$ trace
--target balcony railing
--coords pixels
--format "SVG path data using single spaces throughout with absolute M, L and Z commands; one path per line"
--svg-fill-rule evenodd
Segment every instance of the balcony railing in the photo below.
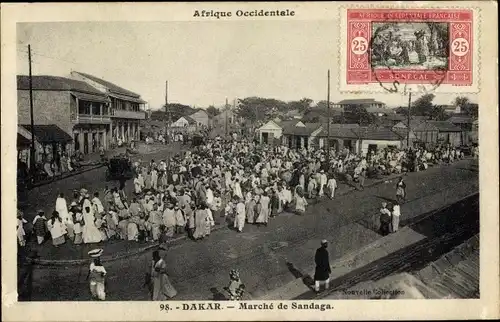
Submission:
M 109 115 L 95 115 L 81 114 L 77 114 L 75 119 L 73 121 L 77 123 L 99 124 L 108 124 L 112 121 Z
M 145 112 L 143 111 L 138 111 L 118 110 L 113 110 L 112 113 L 112 117 L 120 118 L 133 119 L 141 119 L 139 120 L 145 119 Z

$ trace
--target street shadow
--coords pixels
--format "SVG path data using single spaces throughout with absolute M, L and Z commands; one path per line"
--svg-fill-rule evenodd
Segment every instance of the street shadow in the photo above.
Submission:
M 299 270 L 290 262 L 286 262 L 286 265 L 288 269 L 293 276 L 298 279 L 299 278 L 302 280 L 303 284 L 312 290 L 314 285 L 314 281 L 312 277 L 310 275 L 306 274 L 305 275 Z
M 224 301 L 228 300 L 224 294 L 219 291 L 216 287 L 211 287 L 210 290 L 212 294 L 212 300 L 215 301 Z
M 397 200 L 395 199 L 390 198 L 382 196 L 374 196 L 377 198 L 383 200 L 387 202 L 389 202 L 393 204 L 397 202 Z
M 377 281 L 390 275 L 406 272 L 415 272 L 425 268 L 428 264 L 437 260 L 450 251 L 475 235 L 479 233 L 479 226 L 474 224 L 470 226 L 476 216 L 474 213 L 469 213 L 463 217 L 466 221 L 462 222 L 455 221 L 444 226 L 440 225 L 444 222 L 449 221 L 449 217 L 443 213 L 442 215 L 443 219 L 437 219 L 436 215 L 423 220 L 414 227 L 411 228 L 427 236 L 427 238 L 396 251 L 384 257 L 374 261 L 364 266 L 353 270 L 347 274 L 330 281 L 330 288 L 318 294 L 312 291 L 305 292 L 292 300 L 321 298 L 334 292 L 342 292 L 362 282 L 373 281 Z M 454 216 L 455 207 L 448 207 L 447 210 L 450 216 Z M 471 206 L 471 201 L 467 198 L 464 203 L 464 207 Z M 456 229 L 458 223 L 462 229 Z M 436 224 L 438 228 L 431 228 Z M 470 295 L 473 298 L 477 295 Z
M 479 167 L 477 166 L 472 166 L 472 164 L 469 168 L 463 167 L 459 167 L 455 169 L 462 170 L 478 173 L 479 171 Z
M 462 200 L 450 206 L 433 213 L 432 212 L 407 219 L 401 220 L 401 225 L 406 226 L 410 225 L 413 230 L 429 238 L 433 238 L 451 232 L 455 232 L 459 228 L 463 228 L 472 233 L 476 233 L 479 232 L 479 192 Z

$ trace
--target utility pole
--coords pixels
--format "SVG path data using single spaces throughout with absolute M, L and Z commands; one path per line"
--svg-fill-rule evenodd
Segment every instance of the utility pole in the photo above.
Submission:
M 30 161 L 30 169 L 32 174 L 36 173 L 35 172 L 35 140 L 34 117 L 33 104 L 32 81 L 32 67 L 31 52 L 31 48 L 29 44 L 28 47 L 29 69 L 29 86 L 30 108 L 30 122 L 31 138 Z
M 165 84 L 165 112 L 168 116 L 165 129 L 165 138 L 167 143 L 169 143 L 168 128 L 169 128 L 170 120 L 170 110 L 168 107 L 168 81 L 166 81 Z
M 407 148 L 410 148 L 410 133 L 411 129 L 410 124 L 411 118 L 410 114 L 411 108 L 411 89 L 409 92 L 408 108 L 407 119 L 408 124 L 407 127 Z
M 226 96 L 225 109 L 225 136 L 227 141 L 228 133 L 228 123 L 227 125 L 228 119 L 228 107 L 229 107 L 228 103 L 228 99 Z
M 330 168 L 330 129 L 331 117 L 330 98 L 330 70 L 328 70 L 327 77 L 327 108 L 328 112 L 327 131 L 327 157 L 328 171 Z

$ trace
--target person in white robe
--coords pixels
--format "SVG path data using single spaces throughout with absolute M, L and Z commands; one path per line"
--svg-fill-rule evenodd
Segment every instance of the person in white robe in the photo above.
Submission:
M 92 200 L 92 204 L 94 208 L 94 213 L 98 214 L 103 215 L 105 211 L 102 203 L 99 198 L 99 193 L 97 192 L 95 192 Z
M 25 234 L 26 235 L 24 228 L 24 224 L 28 223 L 26 222 L 28 221 L 23 218 L 23 214 L 22 212 L 18 210 L 17 213 L 17 235 L 19 246 L 25 246 L 26 244 Z
M 242 232 L 243 229 L 245 224 L 246 214 L 245 205 L 242 198 L 240 198 L 239 201 L 236 206 L 236 214 L 234 224 L 234 228 L 236 228 L 238 232 Z
M 57 247 L 62 244 L 65 243 L 65 234 L 67 233 L 66 228 L 64 224 L 57 211 L 52 212 L 52 218 L 48 220 L 47 225 L 47 227 L 50 232 L 52 238 L 53 244 L 53 245 Z
M 324 188 L 326 185 L 328 180 L 326 175 L 323 170 L 320 171 L 319 190 L 319 195 L 320 197 L 324 195 Z
M 65 200 L 63 192 L 62 194 L 61 192 L 59 196 L 56 200 L 56 204 L 55 209 L 58 213 L 64 225 L 65 225 L 68 236 L 69 239 L 73 240 L 74 235 L 73 220 L 72 216 L 69 213 L 66 200 Z
M 102 249 L 96 249 L 87 253 L 94 259 L 90 265 L 89 270 L 89 274 L 87 278 L 89 281 L 90 290 L 92 298 L 93 299 L 104 301 L 106 297 L 105 286 L 105 277 L 107 273 L 100 260 L 100 257 L 102 253 Z
M 239 198 L 243 198 L 243 195 L 241 187 L 238 179 L 235 179 L 233 189 L 233 195 L 237 196 Z
M 335 191 L 337 187 L 337 183 L 334 177 L 333 176 L 328 180 L 327 187 L 329 194 L 330 199 L 333 199 L 335 195 Z
M 208 185 L 207 184 L 206 193 L 206 202 L 209 207 L 212 207 L 214 200 L 214 195 L 212 190 L 210 186 Z
M 158 188 L 158 173 L 156 169 L 154 167 L 151 172 L 151 180 L 152 188 L 156 191 Z
M 83 242 L 87 244 L 90 243 L 99 243 L 102 239 L 101 234 L 95 224 L 95 217 L 89 200 L 85 198 L 83 205 L 83 218 L 84 224 L 82 228 L 82 234 Z
M 305 213 L 305 209 L 308 204 L 306 199 L 305 197 L 298 194 L 297 194 L 295 198 L 295 207 L 296 213 L 302 215 Z
M 167 274 L 167 267 L 166 263 L 163 258 L 159 255 L 159 251 L 155 250 L 153 253 L 153 257 L 147 276 L 148 281 L 149 281 L 152 298 L 153 301 L 163 301 L 176 296 L 178 291 L 173 287 Z

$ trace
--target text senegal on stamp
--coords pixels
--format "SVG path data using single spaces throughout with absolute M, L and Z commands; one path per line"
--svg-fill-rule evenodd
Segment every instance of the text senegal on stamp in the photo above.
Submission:
M 347 9 L 345 13 L 345 42 L 344 46 L 345 56 L 340 59 L 345 68 L 339 72 L 343 73 L 345 85 L 355 88 L 359 85 L 377 85 L 381 90 L 397 91 L 397 86 L 390 86 L 394 84 L 421 84 L 430 85 L 434 89 L 442 85 L 467 88 L 474 86 L 474 36 L 475 25 L 473 9 L 371 9 Z

